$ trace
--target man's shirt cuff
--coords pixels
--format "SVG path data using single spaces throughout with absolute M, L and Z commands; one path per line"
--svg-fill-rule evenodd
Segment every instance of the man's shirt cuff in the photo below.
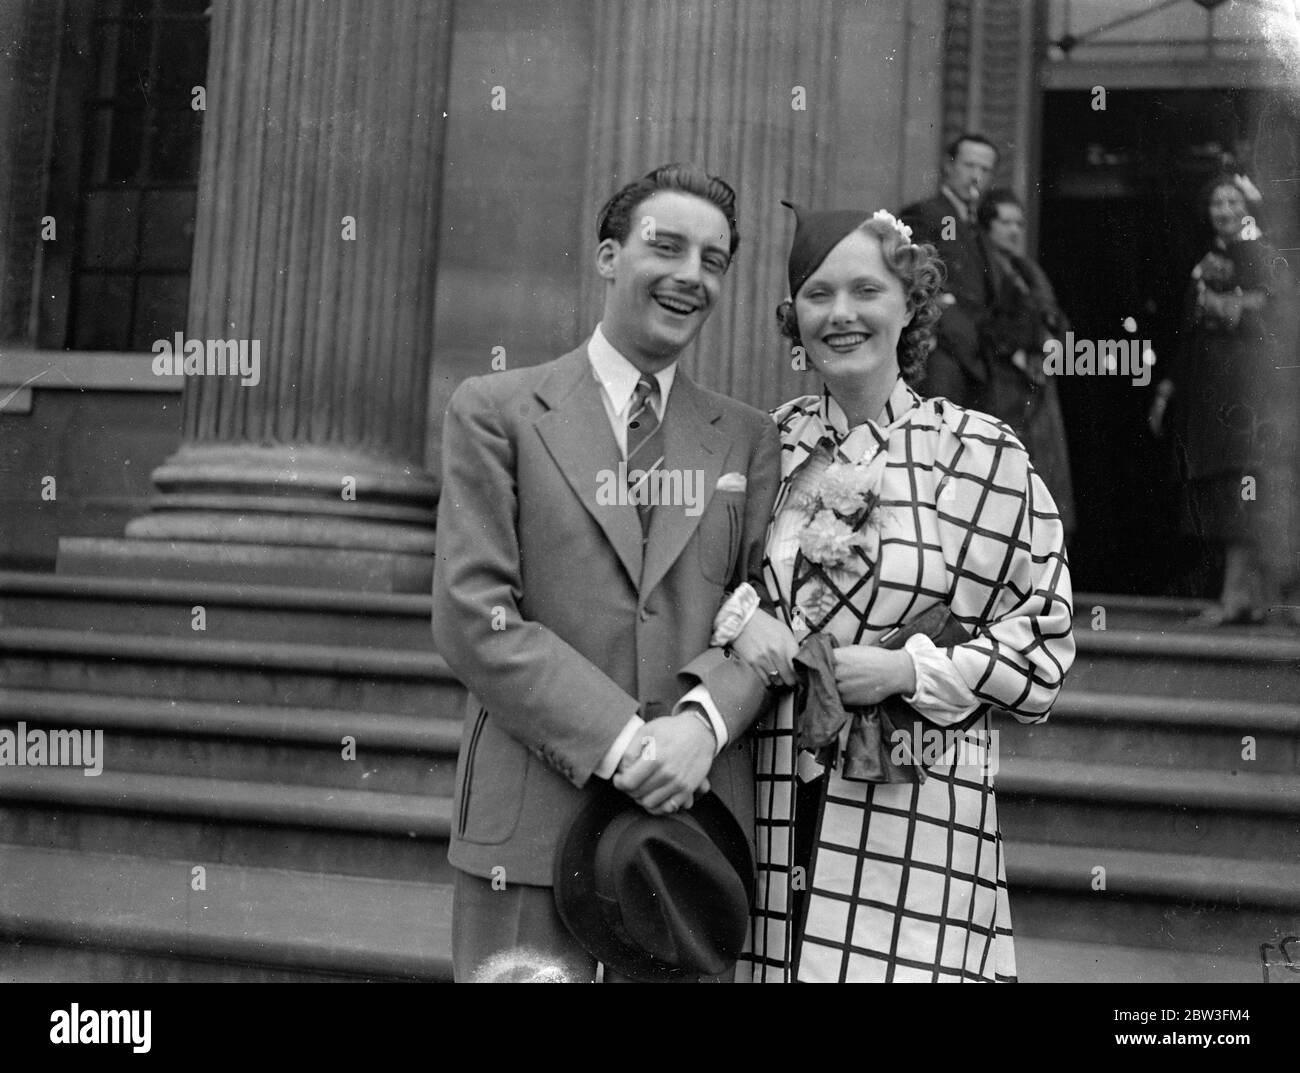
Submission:
M 688 711 L 704 719 L 713 731 L 715 739 L 714 757 L 718 755 L 728 740 L 727 728 L 721 717 L 708 689 L 705 685 L 699 684 L 686 693 L 676 704 L 672 714 L 676 715 Z
M 609 780 L 615 773 L 619 763 L 635 736 L 646 723 L 639 716 L 633 715 L 613 743 L 600 764 L 593 773 L 597 777 Z

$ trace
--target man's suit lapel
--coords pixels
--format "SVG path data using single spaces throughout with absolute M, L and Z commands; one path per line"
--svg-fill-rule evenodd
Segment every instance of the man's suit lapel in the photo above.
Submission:
M 614 474 L 617 481 L 621 456 L 600 393 L 600 389 L 584 345 L 559 360 L 552 375 L 538 388 L 537 395 L 548 408 L 535 427 L 570 486 L 601 529 L 617 553 L 634 587 L 642 575 L 642 535 L 636 508 L 628 503 L 600 503 L 597 498 L 601 471 Z
M 643 597 L 659 584 L 677 559 L 699 524 L 715 491 L 727 451 L 726 435 L 715 425 L 721 414 L 710 406 L 708 399 L 685 375 L 679 366 L 669 398 L 663 424 L 665 451 L 664 469 L 685 474 L 701 473 L 701 511 L 694 516 L 687 515 L 683 504 L 661 505 L 653 510 L 639 590 Z

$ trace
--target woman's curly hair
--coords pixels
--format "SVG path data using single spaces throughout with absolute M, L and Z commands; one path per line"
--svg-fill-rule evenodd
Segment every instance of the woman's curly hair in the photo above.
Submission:
M 944 266 L 932 245 L 909 243 L 890 223 L 869 218 L 857 229 L 878 238 L 884 262 L 902 284 L 908 309 L 914 316 L 901 332 L 897 347 L 897 356 L 900 374 L 909 386 L 917 386 L 923 377 L 927 360 L 935 345 L 935 326 L 942 312 L 939 296 L 944 280 Z M 795 346 L 802 345 L 793 300 L 787 299 L 777 307 L 776 313 L 779 332 Z

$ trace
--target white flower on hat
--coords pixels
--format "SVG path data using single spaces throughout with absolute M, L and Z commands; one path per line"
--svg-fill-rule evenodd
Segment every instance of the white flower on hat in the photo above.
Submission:
M 1258 202 L 1262 201 L 1262 194 L 1252 181 L 1245 174 L 1237 174 L 1233 176 L 1233 181 L 1247 201 L 1252 202 Z
M 876 210 L 872 217 L 872 222 L 880 222 L 890 226 L 909 244 L 912 240 L 912 229 L 898 220 L 894 215 L 886 210 Z

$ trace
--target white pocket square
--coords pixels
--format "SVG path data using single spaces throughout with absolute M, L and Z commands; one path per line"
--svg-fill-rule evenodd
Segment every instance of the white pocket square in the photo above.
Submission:
M 747 488 L 747 477 L 739 472 L 730 472 L 722 475 L 717 481 L 716 490 L 726 492 L 745 492 Z

